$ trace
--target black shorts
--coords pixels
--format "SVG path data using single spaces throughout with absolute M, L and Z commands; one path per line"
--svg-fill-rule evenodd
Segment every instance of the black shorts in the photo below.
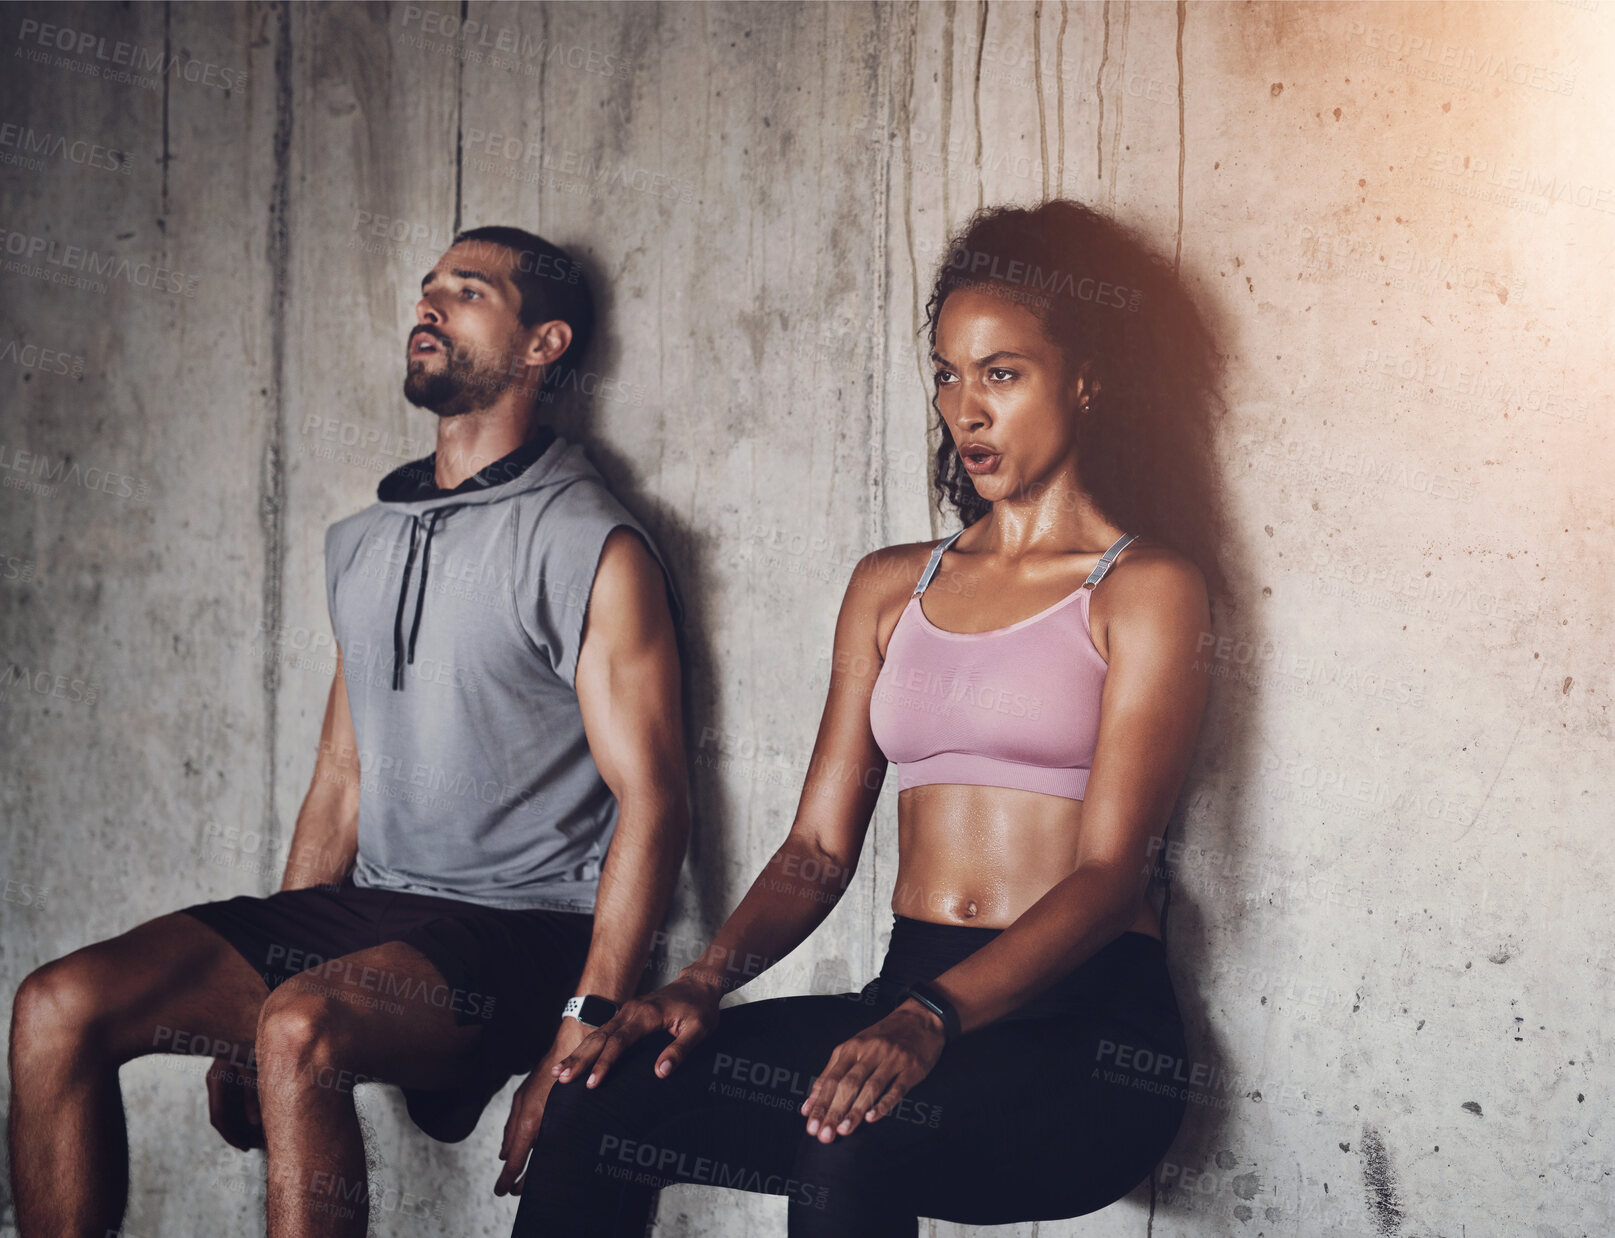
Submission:
M 241 896 L 180 909 L 220 933 L 253 967 L 271 990 L 296 974 L 387 942 L 403 942 L 419 950 L 443 976 L 446 990 L 421 996 L 453 1013 L 457 1025 L 484 1025 L 477 1081 L 451 1093 L 403 1089 L 413 1122 L 433 1138 L 452 1143 L 469 1135 L 490 1097 L 514 1074 L 530 1071 L 552 1042 L 565 1001 L 573 995 L 587 956 L 594 919 L 592 914 L 541 909 L 519 910 L 493 908 L 457 899 L 347 885 L 281 891 L 267 897 Z

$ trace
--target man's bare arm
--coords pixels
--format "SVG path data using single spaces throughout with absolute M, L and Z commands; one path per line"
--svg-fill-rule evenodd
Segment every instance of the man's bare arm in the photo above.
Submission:
M 606 539 L 590 597 L 575 683 L 590 753 L 619 806 L 619 816 L 598 885 L 592 941 L 578 991 L 622 1001 L 633 995 L 648 959 L 653 933 L 662 923 L 685 852 L 689 831 L 689 802 L 683 730 L 679 655 L 661 567 L 636 532 L 619 526 Z
M 651 551 L 633 530 L 618 526 L 606 539 L 592 586 L 574 683 L 591 756 L 618 804 L 618 818 L 597 886 L 591 944 L 576 992 L 622 1002 L 635 995 L 648 958 L 652 936 L 663 920 L 689 837 L 689 806 L 682 721 L 680 663 L 663 574 Z M 551 1068 L 574 1050 L 590 1030 L 578 1020 L 562 1019 L 549 1050 L 514 1095 L 499 1154 L 503 1163 L 494 1194 L 522 1193 L 525 1167 L 555 1078 Z
M 335 673 L 326 706 L 314 774 L 297 819 L 281 886 L 282 891 L 341 882 L 353 865 L 357 850 L 357 830 L 360 790 L 360 770 L 357 747 L 343 673 L 341 650 L 338 646 Z

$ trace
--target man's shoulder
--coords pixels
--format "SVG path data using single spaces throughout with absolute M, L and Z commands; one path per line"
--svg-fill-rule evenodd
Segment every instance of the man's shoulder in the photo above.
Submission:
M 567 580 L 569 595 L 586 600 L 591 593 L 598 569 L 613 531 L 624 527 L 636 533 L 663 574 L 676 623 L 682 617 L 684 604 L 666 550 L 648 525 L 618 497 L 606 478 L 591 468 L 556 485 L 515 496 L 516 569 L 520 589 L 529 576 L 546 577 L 546 587 L 557 588 Z
M 377 501 L 328 525 L 325 532 L 326 552 L 361 541 L 384 513 L 384 505 Z
M 608 481 L 593 468 L 586 471 L 579 471 L 552 481 L 548 484 L 513 495 L 510 501 L 535 511 L 553 508 L 562 512 L 589 509 L 592 505 L 615 504 L 619 502 Z
M 616 495 L 603 477 L 585 474 L 569 478 L 557 484 L 513 496 L 510 500 L 518 534 L 547 543 L 556 542 L 564 543 L 578 537 L 602 537 L 615 525 L 626 524 L 643 531 L 642 524 Z

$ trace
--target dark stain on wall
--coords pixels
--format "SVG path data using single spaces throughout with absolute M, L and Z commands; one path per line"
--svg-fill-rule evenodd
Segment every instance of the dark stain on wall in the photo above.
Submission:
M 1398 1195 L 1398 1178 L 1380 1134 L 1374 1126 L 1365 1126 L 1361 1140 L 1362 1170 L 1369 1211 L 1377 1234 L 1388 1236 L 1398 1234 L 1401 1230 L 1403 1214 Z

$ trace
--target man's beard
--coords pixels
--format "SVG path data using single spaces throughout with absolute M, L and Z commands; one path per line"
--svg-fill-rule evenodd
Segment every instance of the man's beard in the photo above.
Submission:
M 404 393 L 409 402 L 445 418 L 476 412 L 491 406 L 503 392 L 520 384 L 520 374 L 510 374 L 508 367 L 475 352 L 464 351 L 439 339 L 447 365 L 437 372 L 428 371 L 425 365 L 408 367 L 404 384 Z

